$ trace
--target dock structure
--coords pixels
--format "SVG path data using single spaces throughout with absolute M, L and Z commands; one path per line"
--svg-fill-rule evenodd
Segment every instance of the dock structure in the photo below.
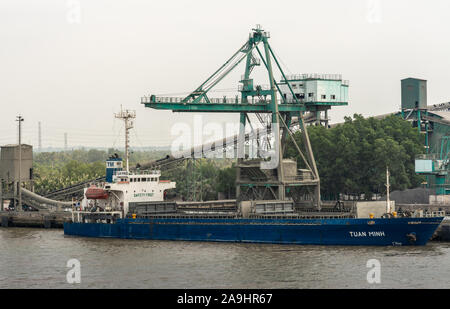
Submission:
M 48 228 L 63 228 L 63 223 L 70 221 L 71 217 L 71 212 L 61 212 L 39 211 L 24 211 L 20 212 L 12 211 L 0 211 L 0 227 L 25 227 Z
M 33 151 L 31 145 L 21 144 L 1 146 L 0 154 L 0 227 L 29 227 L 52 228 L 62 228 L 64 222 L 70 220 L 70 212 L 66 211 L 61 211 L 65 208 L 71 208 L 73 203 L 54 200 L 39 195 L 34 193 L 33 170 Z
M 4 201 L 9 200 L 12 207 L 18 211 L 22 211 L 22 187 L 31 191 L 33 190 L 33 150 L 31 145 L 21 144 L 16 145 L 6 145 L 1 147 L 0 154 L 0 202 L 1 210 L 4 210 Z
M 33 165 L 33 150 L 32 145 L 20 144 L 18 145 L 6 145 L 1 147 L 0 156 L 0 211 L 8 210 L 11 213 L 15 214 L 30 210 L 37 211 L 60 211 L 74 204 L 70 201 L 61 201 L 38 195 L 34 192 Z M 6 203 L 7 209 L 4 208 Z

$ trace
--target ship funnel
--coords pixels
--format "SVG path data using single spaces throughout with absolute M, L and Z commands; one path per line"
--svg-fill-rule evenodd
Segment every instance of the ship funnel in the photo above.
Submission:
M 116 155 L 114 155 L 109 158 L 106 162 L 106 182 L 108 183 L 112 183 L 114 174 L 118 171 L 122 171 L 123 169 L 123 163 L 122 158 L 120 158 Z

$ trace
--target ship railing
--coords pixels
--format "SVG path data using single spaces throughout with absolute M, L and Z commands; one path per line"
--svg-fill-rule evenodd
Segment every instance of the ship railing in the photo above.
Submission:
M 254 85 L 251 90 L 256 91 L 267 91 L 271 90 L 271 86 L 266 84 L 262 84 L 264 85 Z M 249 89 L 242 84 L 238 86 L 238 91 L 242 92 L 244 89 L 245 88 Z M 242 80 L 244 80 L 244 76 L 242 76 Z
M 83 223 L 87 220 L 90 222 L 94 221 L 97 222 L 98 220 L 105 221 L 108 219 L 111 220 L 122 219 L 123 215 L 122 211 L 109 211 L 95 212 L 83 210 L 77 210 L 75 209 L 71 211 L 72 217 L 72 222 L 77 223 Z
M 162 173 L 158 170 L 143 170 L 141 171 L 136 171 L 135 174 L 138 175 L 159 175 Z
M 205 214 L 199 214 L 195 215 L 189 214 L 162 214 L 155 213 L 151 214 L 147 214 L 143 215 L 143 218 L 138 218 L 141 219 L 223 219 L 238 218 L 237 214 Z M 128 218 L 126 219 L 130 219 L 132 218 Z
M 423 217 L 444 217 L 446 216 L 446 212 L 444 211 L 434 211 L 430 212 L 424 213 Z
M 420 155 L 416 155 L 415 159 L 418 160 L 437 160 L 439 159 L 438 154 L 418 154 Z
M 340 74 L 321 74 L 313 73 L 309 73 L 307 74 L 297 74 L 287 75 L 286 78 L 288 80 L 305 80 L 309 79 L 328 80 L 342 80 L 342 75 Z M 284 78 L 280 81 L 284 82 L 286 81 Z
M 128 176 L 131 174 L 127 171 L 115 171 L 114 174 L 116 176 Z
M 233 98 L 222 97 L 224 98 L 208 98 L 208 102 L 205 98 L 200 99 L 196 104 L 209 104 L 207 103 L 216 104 L 269 104 L 273 101 L 263 98 L 265 97 L 247 97 L 247 101 L 243 103 L 242 99 L 237 96 Z M 187 102 L 181 102 L 185 98 L 179 97 L 154 97 L 151 101 L 148 97 L 144 97 L 141 99 L 142 103 L 162 103 L 166 104 L 174 103 L 193 104 L 191 99 Z M 277 99 L 277 103 L 280 104 L 286 103 L 291 104 L 295 104 L 298 102 L 303 103 L 328 102 L 327 100 L 318 101 L 318 99 L 315 95 L 311 97 L 300 98 L 296 100 L 292 98 L 284 99 Z M 347 103 L 343 100 L 338 102 L 335 100 L 330 100 L 336 103 Z
M 225 96 L 221 98 L 208 98 L 208 102 L 204 97 L 200 99 L 197 103 L 202 104 L 212 103 L 215 104 L 243 104 L 242 99 L 238 96 L 231 98 Z M 180 97 L 162 97 L 154 96 L 148 97 L 146 96 L 141 98 L 141 103 L 185 103 L 181 102 L 186 98 Z M 266 104 L 270 103 L 270 100 L 265 100 L 264 98 L 254 97 L 248 97 L 247 100 L 248 102 L 245 104 Z M 188 100 L 187 104 L 192 104 L 192 100 Z M 281 102 L 281 99 L 276 101 Z
M 133 172 L 121 171 L 116 171 L 112 174 L 115 176 L 120 177 L 126 177 L 134 175 L 154 175 L 156 176 L 161 175 L 161 171 L 159 170 L 134 170 Z

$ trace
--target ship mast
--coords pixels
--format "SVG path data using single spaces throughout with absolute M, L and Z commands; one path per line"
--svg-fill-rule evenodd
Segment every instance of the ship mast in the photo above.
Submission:
M 390 179 L 389 181 L 390 174 L 388 166 L 386 168 L 386 184 L 387 194 L 386 192 L 387 198 L 387 212 L 390 213 L 391 213 L 390 193 Z
M 125 124 L 125 151 L 126 169 L 128 173 L 129 171 L 129 130 L 133 128 L 134 126 L 133 119 L 137 118 L 136 117 L 136 112 L 134 111 L 126 110 L 124 111 L 121 105 L 121 109 L 120 113 L 116 114 L 115 113 L 115 118 L 121 119 L 124 120 Z

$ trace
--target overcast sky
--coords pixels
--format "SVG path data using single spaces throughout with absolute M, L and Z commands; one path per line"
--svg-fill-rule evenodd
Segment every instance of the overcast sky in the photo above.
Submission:
M 359 113 L 368 116 L 397 111 L 400 106 L 400 80 L 409 76 L 428 80 L 428 104 L 450 102 L 449 82 L 450 78 L 450 0 L 344 0 L 246 1 L 182 0 L 178 1 L 98 0 L 1 0 L 0 8 L 0 144 L 15 143 L 17 139 L 16 115 L 24 116 L 23 141 L 38 146 L 38 121 L 42 123 L 42 147 L 64 147 L 64 132 L 68 132 L 68 146 L 122 146 L 123 124 L 113 116 L 121 107 L 137 110 L 136 129 L 131 135 L 133 146 L 168 146 L 175 137 L 170 134 L 171 127 L 178 122 L 189 122 L 194 114 L 178 114 L 144 108 L 140 103 L 140 97 L 147 94 L 185 93 L 193 90 L 230 57 L 247 40 L 249 31 L 258 24 L 271 33 L 271 44 L 288 73 L 319 73 L 342 74 L 344 79 L 350 80 L 349 106 L 333 108 L 330 114 L 331 122 L 340 122 L 344 116 Z M 218 89 L 237 88 L 238 78 L 243 72 L 241 66 L 237 73 L 217 86 Z M 207 114 L 208 121 L 238 121 L 236 115 Z

